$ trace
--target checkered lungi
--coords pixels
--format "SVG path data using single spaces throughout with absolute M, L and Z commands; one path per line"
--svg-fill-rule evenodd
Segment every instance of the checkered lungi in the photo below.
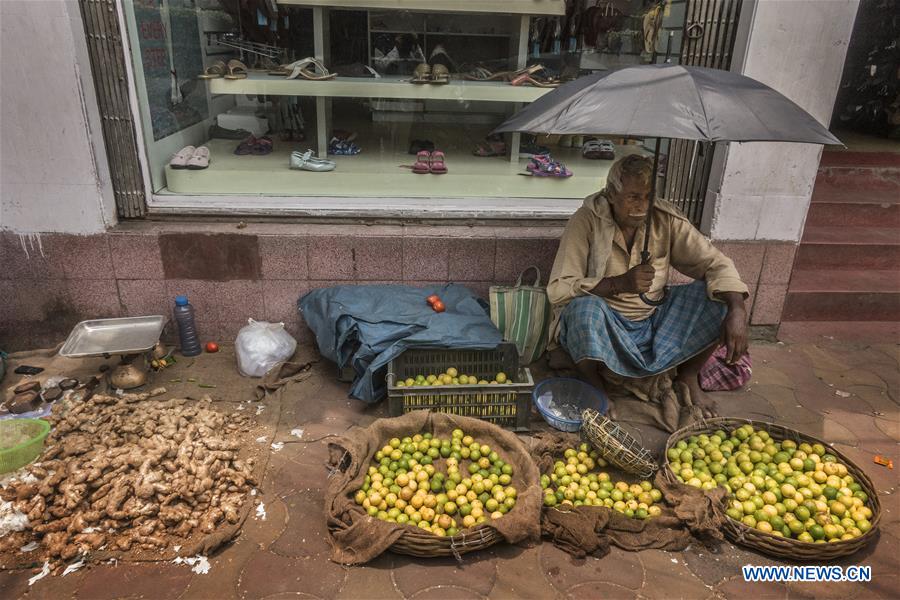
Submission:
M 696 281 L 690 284 L 670 287 L 664 302 L 649 318 L 639 321 L 628 320 L 611 308 L 604 299 L 589 295 L 576 298 L 567 305 L 561 316 L 559 341 L 576 363 L 586 359 L 601 361 L 611 370 L 619 375 L 636 378 L 657 374 L 680 364 L 708 347 L 719 338 L 722 323 L 727 311 L 726 304 L 708 299 L 705 281 Z

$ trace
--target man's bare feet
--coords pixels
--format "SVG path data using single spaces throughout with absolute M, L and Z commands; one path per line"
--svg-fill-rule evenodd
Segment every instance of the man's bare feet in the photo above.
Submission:
M 694 374 L 686 374 L 683 377 L 679 375 L 676 379 L 686 385 L 689 391 L 693 405 L 699 407 L 704 418 L 712 418 L 718 416 L 718 407 L 716 402 L 711 398 L 701 389 L 697 376 Z

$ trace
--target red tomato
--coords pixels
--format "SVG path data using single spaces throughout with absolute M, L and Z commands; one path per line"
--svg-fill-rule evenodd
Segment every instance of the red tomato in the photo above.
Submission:
M 445 311 L 446 309 L 445 305 L 442 301 L 438 300 L 432 304 L 433 311 L 440 313 Z
M 439 302 L 441 298 L 437 295 L 434 295 L 434 294 L 427 297 L 426 300 L 429 305 L 433 305 L 435 302 Z
M 208 342 L 205 347 L 206 352 L 211 353 L 213 353 L 218 352 L 219 348 L 218 344 L 214 342 Z

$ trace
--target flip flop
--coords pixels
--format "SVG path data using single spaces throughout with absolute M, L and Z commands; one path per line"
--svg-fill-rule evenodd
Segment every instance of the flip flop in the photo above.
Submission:
M 227 73 L 227 66 L 222 60 L 216 60 L 213 64 L 206 68 L 202 74 L 198 75 L 198 79 L 210 79 L 221 78 Z
M 233 80 L 246 79 L 248 75 L 248 68 L 244 63 L 235 59 L 231 59 L 227 65 L 227 72 L 224 76 L 225 79 Z
M 445 163 L 445 154 L 441 151 L 436 151 L 431 154 L 430 172 L 433 174 L 446 174 L 448 170 Z
M 194 146 L 186 146 L 174 154 L 169 163 L 169 166 L 174 169 L 183 169 L 187 168 L 188 162 L 193 155 L 196 149 Z
M 426 150 L 422 150 L 417 153 L 416 160 L 412 168 L 413 173 L 418 174 L 428 174 L 432 168 L 430 166 L 432 154 Z

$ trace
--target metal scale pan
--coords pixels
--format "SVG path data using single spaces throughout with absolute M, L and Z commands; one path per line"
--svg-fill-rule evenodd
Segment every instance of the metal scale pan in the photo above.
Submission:
M 157 315 L 153 316 L 100 319 L 83 321 L 77 324 L 58 353 L 62 356 L 72 358 L 138 354 L 151 350 L 158 342 L 166 321 L 165 317 Z
M 149 366 L 147 357 L 157 344 L 167 319 L 160 315 L 150 316 L 100 319 L 83 321 L 76 325 L 59 351 L 59 355 L 70 358 L 79 358 L 118 355 L 122 356 L 120 364 L 108 374 L 110 385 L 116 388 L 129 389 L 146 384 Z

